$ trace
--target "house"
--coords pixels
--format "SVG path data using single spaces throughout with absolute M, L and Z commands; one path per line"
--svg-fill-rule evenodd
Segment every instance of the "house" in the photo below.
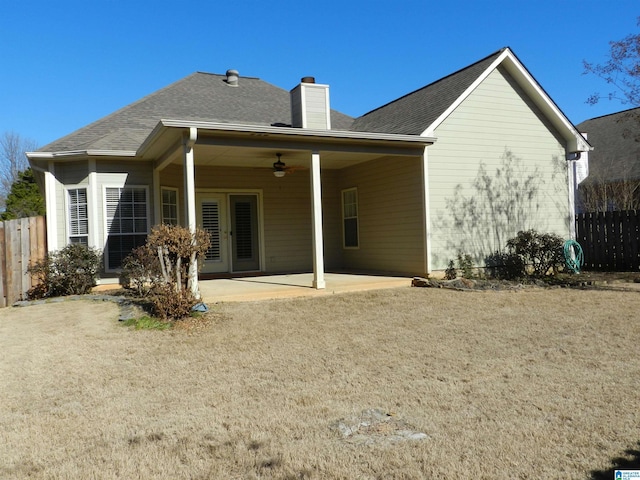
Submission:
M 591 148 L 509 48 L 505 48 L 469 66 L 355 119 L 329 108 L 329 87 L 307 76 L 289 92 L 231 69 L 224 75 L 195 73 L 28 155 L 31 165 L 39 176 L 47 202 L 48 250 L 55 250 L 73 241 L 104 249 L 104 282 L 116 277 L 122 260 L 132 248 L 143 243 L 152 225 L 162 222 L 202 227 L 212 234 L 212 243 L 201 271 L 206 274 L 314 272 L 313 287 L 324 288 L 324 270 L 367 271 L 421 275 L 443 268 L 460 251 L 471 254 L 478 264 L 520 229 L 535 228 L 569 237 L 573 225 L 567 159 Z
M 584 212 L 624 210 L 636 210 L 640 208 L 640 107 L 590 119 L 579 124 L 577 128 L 587 136 L 589 143 L 594 146 L 594 151 L 588 154 L 589 168 L 589 177 L 578 187 L 579 199 L 578 209 Z

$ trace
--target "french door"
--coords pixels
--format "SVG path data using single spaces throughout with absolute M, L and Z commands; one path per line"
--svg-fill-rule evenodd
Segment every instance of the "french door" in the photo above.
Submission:
M 260 270 L 260 253 L 258 211 L 258 196 L 253 194 L 217 193 L 200 193 L 197 197 L 198 226 L 210 234 L 211 241 L 201 272 L 208 273 L 241 272 Z

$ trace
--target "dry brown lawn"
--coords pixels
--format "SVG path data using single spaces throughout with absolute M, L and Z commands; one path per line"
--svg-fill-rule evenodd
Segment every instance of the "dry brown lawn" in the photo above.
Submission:
M 640 293 L 557 289 L 510 292 L 466 292 L 408 288 L 315 298 L 216 305 L 207 322 L 198 328 L 167 331 L 135 331 L 118 324 L 116 304 L 82 301 L 0 310 L 0 479 L 241 479 L 264 478 L 303 479 L 453 478 L 494 479 L 573 479 L 610 478 L 611 460 L 637 448 L 640 437 Z M 365 444 L 348 441 L 334 428 L 337 421 L 376 408 L 429 435 L 425 440 Z

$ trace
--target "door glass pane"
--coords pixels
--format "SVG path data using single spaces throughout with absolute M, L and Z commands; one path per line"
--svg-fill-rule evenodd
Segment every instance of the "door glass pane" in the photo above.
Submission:
M 253 258 L 253 242 L 252 219 L 252 210 L 250 202 L 241 201 L 237 201 L 234 206 L 235 210 L 235 225 L 234 236 L 236 252 L 236 258 L 240 260 L 249 260 Z
M 219 206 L 218 201 L 202 201 L 202 228 L 210 234 L 210 246 L 206 254 L 206 260 L 211 261 L 221 261 L 220 223 Z

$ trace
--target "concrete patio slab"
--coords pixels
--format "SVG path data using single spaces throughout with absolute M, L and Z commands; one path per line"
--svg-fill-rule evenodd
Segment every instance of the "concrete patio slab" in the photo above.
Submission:
M 202 280 L 199 283 L 202 298 L 205 303 L 264 300 L 269 299 L 329 295 L 348 292 L 390 288 L 411 287 L 411 277 L 394 277 L 370 275 L 358 275 L 330 273 L 325 274 L 326 288 L 318 290 L 312 287 L 313 274 L 309 273 L 302 274 L 290 274 L 224 279 Z

